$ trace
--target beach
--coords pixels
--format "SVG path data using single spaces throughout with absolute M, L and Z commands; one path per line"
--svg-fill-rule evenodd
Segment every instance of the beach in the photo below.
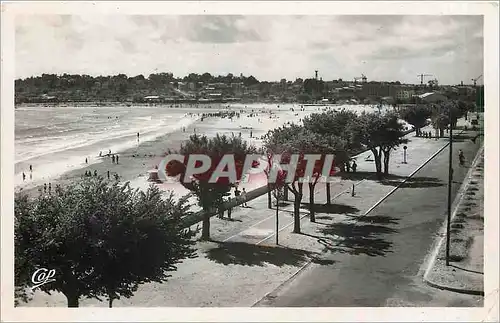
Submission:
M 34 193 L 46 183 L 63 185 L 81 176 L 90 171 L 106 178 L 108 170 L 112 180 L 117 173 L 121 182 L 129 182 L 133 188 L 145 189 L 152 183 L 148 181 L 148 172 L 158 165 L 161 159 L 168 150 L 175 150 L 194 133 L 213 137 L 218 134 L 241 136 L 250 144 L 260 148 L 262 144 L 261 136 L 270 130 L 289 123 L 299 123 L 301 119 L 310 114 L 330 109 L 351 109 L 357 112 L 375 110 L 369 106 L 303 106 L 296 104 L 220 104 L 201 106 L 186 105 L 174 107 L 169 105 L 146 107 L 142 106 L 90 107 L 24 107 L 16 110 L 16 152 L 15 177 L 16 191 L 22 189 L 30 194 Z M 173 191 L 177 198 L 190 192 L 179 184 L 160 184 L 161 189 Z M 240 112 L 240 116 L 231 118 L 211 117 L 202 118 L 202 114 L 212 114 L 223 111 Z M 248 191 L 265 184 L 265 178 L 260 181 L 254 181 L 241 185 Z M 109 151 L 119 156 L 119 163 L 113 163 Z M 33 165 L 33 173 L 30 179 L 29 165 Z M 26 180 L 21 179 L 23 171 L 26 175 Z M 104 157 L 99 157 L 100 151 Z

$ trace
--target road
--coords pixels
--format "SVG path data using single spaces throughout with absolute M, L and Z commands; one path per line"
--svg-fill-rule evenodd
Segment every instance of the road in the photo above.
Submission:
M 352 234 L 348 245 L 352 248 L 352 252 L 343 253 L 332 251 L 325 255 L 326 259 L 335 261 L 330 265 L 313 265 L 299 275 L 278 292 L 275 297 L 261 301 L 257 306 L 295 307 L 340 307 L 353 306 L 372 307 L 405 305 L 410 306 L 437 306 L 438 302 L 443 306 L 470 306 L 470 299 L 460 300 L 461 296 L 455 297 L 421 286 L 420 270 L 439 229 L 446 217 L 447 206 L 448 156 L 450 149 L 446 148 L 418 172 L 413 177 L 418 178 L 428 177 L 434 179 L 430 182 L 409 182 L 398 190 L 369 214 L 366 218 L 360 219 Z M 471 162 L 481 144 L 459 139 L 453 145 L 454 180 L 452 192 L 454 198 L 469 168 L 458 166 L 458 149 L 462 149 L 467 159 L 466 166 Z M 331 231 L 343 229 L 332 224 Z M 441 299 L 436 303 L 436 293 L 441 293 Z M 377 253 L 362 250 L 372 250 L 376 248 Z

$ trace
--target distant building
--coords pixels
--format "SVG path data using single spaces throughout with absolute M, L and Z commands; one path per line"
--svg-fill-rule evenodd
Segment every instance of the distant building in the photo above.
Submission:
M 415 95 L 415 91 L 413 89 L 409 89 L 401 88 L 403 89 L 399 89 L 396 93 L 396 98 L 402 100 L 407 100 L 411 99 L 412 96 Z
M 444 95 L 440 93 L 436 92 L 427 92 L 429 93 L 425 93 L 418 96 L 419 100 L 426 103 L 436 103 L 446 101 L 448 98 Z
M 152 96 L 148 96 L 144 97 L 144 101 L 149 102 L 160 102 L 161 100 L 160 96 L 154 95 L 150 95 Z

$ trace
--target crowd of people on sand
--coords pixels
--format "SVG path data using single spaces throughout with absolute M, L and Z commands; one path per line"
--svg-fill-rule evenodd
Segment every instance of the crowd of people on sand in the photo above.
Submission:
M 43 193 L 47 193 L 51 194 L 52 192 L 52 183 L 48 182 L 50 183 L 44 183 L 43 187 L 39 187 L 38 190 L 41 193 L 43 189 Z M 30 163 L 29 168 L 29 175 L 31 181 L 33 177 L 33 167 Z M 22 175 L 23 181 L 27 180 L 26 179 L 26 174 L 23 170 Z M 60 187 L 60 185 L 58 183 L 55 187 L 55 189 L 59 189 Z
M 119 155 L 117 154 L 113 154 L 111 150 L 112 149 L 109 149 L 107 154 L 103 155 L 102 151 L 99 152 L 99 158 L 108 157 L 112 160 L 112 164 L 119 164 Z M 84 177 L 93 177 L 91 176 L 97 177 L 98 175 L 97 169 L 96 171 L 95 169 L 93 174 L 92 171 L 88 170 L 89 171 L 85 171 L 85 174 L 81 176 Z M 115 180 L 119 180 L 120 176 L 116 173 L 113 174 Z M 107 170 L 107 179 L 111 179 L 111 174 L 109 170 Z M 141 134 L 137 133 L 137 139 L 139 142 L 140 135 Z M 85 163 L 88 164 L 89 160 L 88 158 L 85 158 Z

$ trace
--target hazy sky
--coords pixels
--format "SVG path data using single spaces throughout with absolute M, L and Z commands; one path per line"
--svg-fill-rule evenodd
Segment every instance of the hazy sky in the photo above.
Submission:
M 176 76 L 183 76 L 189 73 L 236 74 L 254 75 L 260 80 L 274 80 L 312 77 L 316 69 L 324 80 L 341 78 L 348 79 L 365 74 L 369 80 L 382 80 L 418 83 L 417 73 L 434 74 L 441 84 L 470 83 L 472 78 L 483 74 L 483 16 L 201 16 L 177 16 L 97 15 L 89 16 L 37 15 L 39 16 L 16 16 L 16 76 L 21 78 L 46 73 L 75 73 L 95 75 L 109 75 L 123 73 L 132 76 L 157 72 L 172 72 Z

